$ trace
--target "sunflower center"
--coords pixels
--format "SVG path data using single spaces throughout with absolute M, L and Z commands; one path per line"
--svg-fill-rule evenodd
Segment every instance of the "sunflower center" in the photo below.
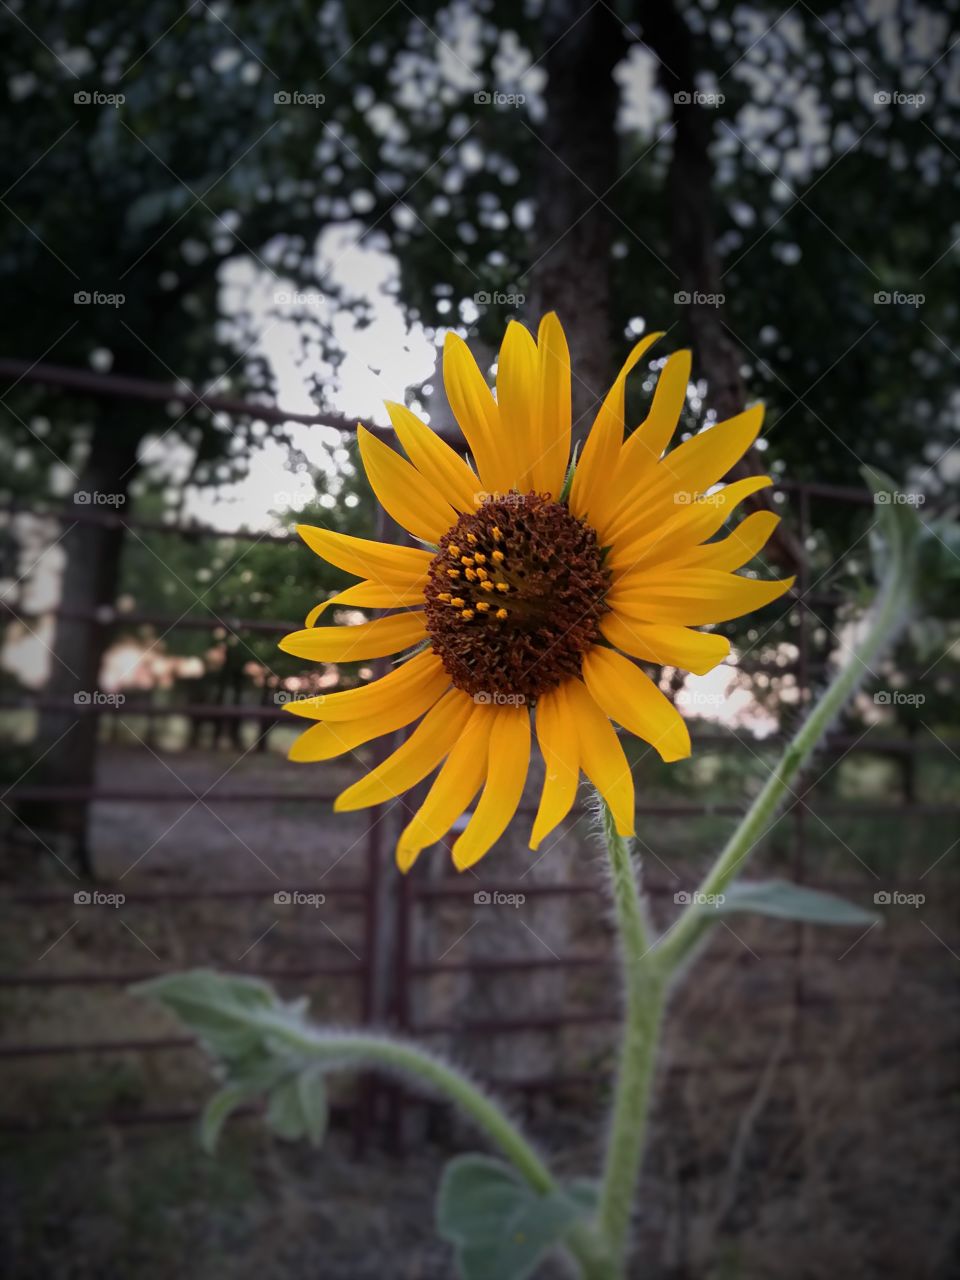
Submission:
M 426 623 L 433 647 L 456 686 L 481 701 L 525 703 L 581 672 L 582 656 L 600 639 L 599 621 L 604 612 L 608 577 L 594 531 L 572 515 L 564 505 L 532 492 L 523 495 L 515 491 L 485 502 L 476 512 L 465 513 L 441 540 L 429 571 L 426 591 Z

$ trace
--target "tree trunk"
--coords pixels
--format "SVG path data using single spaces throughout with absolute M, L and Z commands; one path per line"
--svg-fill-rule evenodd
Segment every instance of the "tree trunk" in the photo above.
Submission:
M 58 787 L 88 787 L 94 784 L 99 720 L 94 708 L 103 655 L 111 636 L 109 617 L 97 612 L 112 608 L 116 595 L 124 530 L 122 524 L 128 487 L 136 470 L 139 433 L 129 425 L 124 406 L 103 406 L 92 436 L 89 455 L 70 501 L 68 516 L 81 516 L 75 523 L 67 522 L 62 544 L 65 556 L 60 602 L 53 641 L 50 673 L 44 695 L 52 702 L 64 704 L 41 713 L 36 744 L 38 763 L 28 781 Z M 94 874 L 88 844 L 88 803 L 30 803 L 20 807 L 17 814 L 30 829 L 62 839 L 83 874 Z M 86 516 L 120 516 L 116 523 L 82 520 Z M 101 495 L 112 495 L 108 504 Z
M 678 277 L 678 289 L 693 299 L 686 309 L 695 360 L 695 371 L 708 382 L 707 402 L 721 421 L 737 414 L 746 405 L 747 393 L 741 372 L 742 354 L 723 318 L 723 308 L 702 299 L 722 293 L 721 263 L 717 253 L 713 206 L 714 171 L 709 151 L 715 110 L 700 104 L 693 97 L 697 82 L 698 61 L 695 40 L 681 13 L 668 1 L 640 5 L 644 38 L 659 60 L 658 74 L 661 85 L 672 101 L 673 152 L 668 174 L 664 205 L 670 222 L 671 258 Z M 787 570 L 795 570 L 805 557 L 800 542 L 782 524 L 773 533 L 766 554 Z M 731 470 L 731 478 L 764 472 L 766 465 L 753 453 Z M 765 492 L 746 500 L 749 509 L 770 508 Z
M 611 241 L 616 225 L 604 202 L 619 174 L 619 149 L 615 123 L 620 93 L 611 73 L 627 51 L 621 22 L 606 4 L 589 5 L 579 0 L 560 0 L 546 7 L 543 19 L 543 64 L 548 78 L 545 93 L 546 116 L 535 128 L 538 138 L 538 209 L 534 252 L 539 254 L 529 271 L 531 293 L 526 312 L 535 320 L 550 309 L 557 311 L 568 335 L 574 371 L 573 386 L 574 440 L 582 440 L 613 375 L 611 351 Z

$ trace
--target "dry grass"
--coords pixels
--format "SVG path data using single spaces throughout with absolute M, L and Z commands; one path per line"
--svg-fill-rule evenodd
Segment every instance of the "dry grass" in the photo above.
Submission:
M 693 984 L 678 995 L 670 1022 L 637 1225 L 638 1271 L 654 1280 L 835 1280 L 836 1276 L 945 1280 L 956 1273 L 956 958 L 949 950 L 955 903 L 944 864 L 925 881 L 927 904 L 893 911 L 883 932 L 814 931 L 744 920 L 718 931 Z M 278 1144 L 251 1122 L 237 1123 L 216 1162 L 199 1154 L 185 1125 L 9 1135 L 3 1151 L 6 1274 L 14 1278 L 140 1276 L 241 1280 L 318 1274 L 326 1280 L 450 1280 L 450 1260 L 432 1232 L 432 1195 L 444 1160 L 473 1139 L 444 1112 L 413 1107 L 402 1155 L 372 1144 L 359 1164 L 348 1132 L 335 1133 L 321 1155 Z M 136 904 L 136 888 L 243 883 L 329 885 L 360 876 L 364 818 L 330 819 L 325 808 L 292 802 L 288 805 L 198 807 L 176 822 L 178 806 L 102 810 L 95 825 L 101 868 L 117 879 L 146 846 L 154 846 L 124 881 L 131 900 L 119 911 L 74 908 L 69 879 L 47 867 L 42 882 L 64 889 L 62 905 L 6 908 L 3 968 L 27 972 L 160 972 L 202 962 L 233 969 L 348 962 L 363 933 L 358 904 L 330 893 L 325 913 L 275 909 L 271 893 L 257 899 Z M 206 1064 L 196 1050 L 3 1061 L 4 1114 L 8 1119 L 68 1124 L 114 1111 L 178 1108 L 199 1102 L 210 1088 Z M 554 1069 L 589 1079 L 529 1105 L 530 1126 L 570 1172 L 592 1167 L 610 1074 L 610 1027 L 600 1024 L 518 1035 L 449 1035 L 436 1041 L 480 1071 L 515 1077 Z M 414 944 L 418 960 L 602 952 L 610 943 L 605 911 L 587 895 L 538 899 L 496 912 L 467 902 L 420 909 Z M 579 970 L 484 979 L 458 972 L 420 984 L 413 1016 L 441 1021 L 611 1007 L 618 997 L 610 972 Z M 118 986 L 7 989 L 3 997 L 8 1043 L 143 1038 L 178 1032 L 159 1013 Z M 596 852 L 576 827 L 534 869 L 519 838 L 498 853 L 496 879 L 543 883 L 571 866 L 578 880 L 597 876 Z M 690 830 L 662 829 L 646 862 L 650 879 L 669 889 L 695 880 Z M 310 991 L 318 1017 L 348 1021 L 358 1016 L 357 988 L 343 980 L 288 982 L 287 992 Z M 175 784 L 149 756 L 124 751 L 106 759 L 127 786 Z M 247 758 L 229 779 L 233 788 L 283 785 L 272 759 Z M 212 781 L 229 761 L 197 756 L 171 761 L 192 784 Z M 877 884 L 863 872 L 861 893 L 868 898 Z M 19 887 L 36 887 L 39 877 L 23 873 Z

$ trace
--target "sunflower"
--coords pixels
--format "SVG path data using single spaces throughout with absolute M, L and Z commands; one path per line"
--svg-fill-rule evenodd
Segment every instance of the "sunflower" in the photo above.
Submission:
M 448 401 L 470 450 L 467 461 L 401 404 L 386 404 L 403 455 L 358 425 L 359 452 L 373 491 L 387 513 L 423 546 L 389 545 L 303 525 L 297 531 L 314 553 L 362 580 L 322 603 L 279 646 L 296 657 L 323 663 L 353 662 L 403 654 L 392 672 L 364 686 L 287 704 L 293 714 L 316 721 L 292 746 L 290 759 L 307 762 L 329 760 L 418 721 L 401 746 L 336 799 L 336 811 L 354 810 L 387 802 L 437 772 L 423 802 L 398 839 L 397 860 L 404 871 L 478 800 L 451 852 L 459 870 L 475 864 L 501 836 L 522 799 L 534 727 L 546 769 L 529 844 L 535 850 L 573 805 L 581 771 L 605 798 L 621 836 L 633 834 L 635 786 L 613 721 L 652 746 L 666 762 L 685 758 L 692 748 L 681 714 L 635 660 L 704 675 L 729 655 L 728 639 L 696 629 L 743 615 L 780 597 L 794 580 L 762 581 L 735 574 L 762 549 L 780 518 L 765 509 L 746 516 L 732 533 L 709 542 L 744 499 L 773 482 L 761 475 L 714 487 L 756 440 L 764 411 L 757 405 L 667 450 L 683 408 L 691 371 L 691 353 L 682 350 L 665 361 L 646 420 L 624 439 L 626 379 L 662 334 L 648 335 L 633 348 L 598 411 L 580 456 L 571 467 L 571 365 L 565 336 L 556 315 L 548 314 L 534 337 L 521 323 L 510 322 L 499 353 L 495 397 L 461 337 L 447 334 L 442 367 Z M 333 605 L 393 611 L 352 626 L 316 625 L 319 616 Z

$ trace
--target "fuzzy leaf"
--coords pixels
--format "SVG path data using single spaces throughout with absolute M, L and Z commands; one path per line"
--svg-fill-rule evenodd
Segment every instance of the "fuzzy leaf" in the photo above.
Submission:
M 322 1075 L 317 1070 L 304 1070 L 280 1083 L 271 1091 L 266 1117 L 268 1125 L 277 1136 L 290 1141 L 295 1141 L 305 1137 L 315 1146 L 321 1145 L 326 1130 L 327 1118 L 326 1089 Z
M 203 1149 L 210 1155 L 214 1154 L 224 1125 L 230 1114 L 250 1097 L 249 1091 L 244 1085 L 232 1084 L 224 1087 L 211 1097 L 204 1108 L 200 1121 L 200 1142 Z
M 748 912 L 816 924 L 862 926 L 871 924 L 881 919 L 879 914 L 832 894 L 781 880 L 735 883 L 727 888 L 723 896 L 724 900 L 703 910 L 720 914 Z
M 557 1245 L 578 1215 L 576 1206 L 561 1192 L 541 1196 L 531 1189 L 510 1166 L 488 1156 L 466 1155 L 454 1158 L 445 1169 L 438 1196 L 437 1219 L 439 1233 L 456 1247 L 459 1274 L 463 1280 L 525 1280 L 552 1245 Z

